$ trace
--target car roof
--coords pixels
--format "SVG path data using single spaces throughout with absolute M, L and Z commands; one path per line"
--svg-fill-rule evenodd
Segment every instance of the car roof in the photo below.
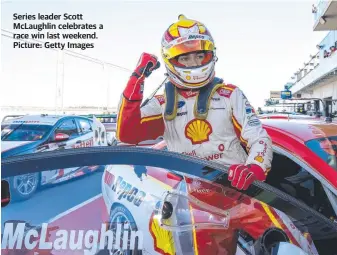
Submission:
M 9 119 L 2 122 L 1 124 L 22 124 L 20 123 L 28 124 L 37 125 L 35 124 L 44 125 L 50 125 L 52 126 L 56 124 L 60 119 L 68 117 L 73 117 L 75 116 L 67 115 L 24 115 L 22 116 L 21 116 Z
M 324 120 L 320 119 L 264 119 L 260 119 L 266 129 L 270 128 L 276 130 L 290 134 L 297 137 L 304 142 L 314 139 L 320 138 L 324 137 L 337 136 L 337 121 L 333 120 L 332 122 L 328 122 Z
M 316 119 L 316 117 L 314 116 L 305 115 L 301 114 L 297 114 L 289 113 L 290 114 L 284 113 L 270 113 L 266 114 L 261 114 L 257 116 L 261 119 L 269 118 L 273 118 L 278 119 L 278 118 L 283 119 L 302 119 Z

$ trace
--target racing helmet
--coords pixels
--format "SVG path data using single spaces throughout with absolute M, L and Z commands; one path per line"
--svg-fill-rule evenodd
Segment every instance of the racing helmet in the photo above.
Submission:
M 169 80 L 176 86 L 183 89 L 191 89 L 200 88 L 206 85 L 212 81 L 215 75 L 215 71 L 214 69 L 217 58 L 215 52 L 215 48 L 214 41 L 209 31 L 204 24 L 198 21 L 187 19 L 183 14 L 178 16 L 179 21 L 170 25 L 163 35 L 161 45 L 161 53 L 167 72 Z M 204 53 L 204 57 L 200 66 L 186 67 L 178 62 L 178 57 L 184 55 L 191 53 L 197 53 L 200 52 Z

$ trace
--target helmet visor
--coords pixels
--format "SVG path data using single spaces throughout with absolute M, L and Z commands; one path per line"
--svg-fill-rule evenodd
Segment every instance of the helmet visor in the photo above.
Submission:
M 182 68 L 186 67 L 190 67 L 179 61 L 179 57 L 187 56 L 190 54 L 197 54 L 197 57 L 199 57 L 198 54 L 203 54 L 203 58 L 198 67 L 201 66 L 209 64 L 213 59 L 214 55 L 212 51 L 196 51 L 198 52 L 193 52 L 181 55 L 178 56 L 174 58 L 169 60 L 169 61 L 173 66 Z
M 167 49 L 165 49 L 165 55 L 166 53 L 168 59 L 171 59 L 177 57 L 177 56 L 193 52 L 200 51 L 213 51 L 214 49 L 214 43 L 208 40 L 189 40 L 182 43 L 175 45 L 174 45 Z

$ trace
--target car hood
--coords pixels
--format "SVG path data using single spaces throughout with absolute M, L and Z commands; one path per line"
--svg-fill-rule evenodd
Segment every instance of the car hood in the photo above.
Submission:
M 22 153 L 22 152 L 33 148 L 37 146 L 37 145 L 41 143 L 37 141 L 2 141 L 1 144 L 1 153 L 2 157 L 5 157 L 14 155 Z

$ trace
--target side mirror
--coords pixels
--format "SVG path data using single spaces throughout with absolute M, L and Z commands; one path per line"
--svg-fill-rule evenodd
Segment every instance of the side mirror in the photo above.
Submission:
M 69 135 L 62 133 L 58 133 L 56 134 L 55 135 L 53 141 L 55 142 L 59 142 L 68 140 L 69 139 Z
M 4 207 L 8 205 L 10 201 L 10 192 L 9 185 L 8 181 L 4 180 L 2 180 L 1 183 L 1 207 Z

